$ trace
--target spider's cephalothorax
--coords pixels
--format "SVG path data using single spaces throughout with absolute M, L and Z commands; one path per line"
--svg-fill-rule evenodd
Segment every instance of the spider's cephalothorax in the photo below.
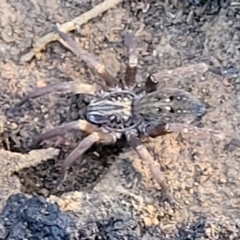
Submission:
M 102 86 L 95 84 L 69 82 L 54 84 L 35 90 L 27 96 L 11 110 L 18 108 L 25 102 L 31 99 L 53 92 L 71 92 L 85 94 L 90 97 L 89 103 L 86 108 L 85 120 L 79 120 L 63 124 L 48 131 L 37 137 L 29 149 L 34 148 L 45 140 L 65 133 L 76 128 L 88 134 L 65 160 L 61 170 L 61 176 L 60 183 L 64 179 L 67 170 L 73 162 L 95 143 L 112 144 L 124 134 L 130 145 L 134 148 L 150 169 L 153 177 L 158 183 L 164 191 L 169 201 L 173 203 L 173 198 L 167 188 L 164 178 L 159 169 L 156 165 L 153 158 L 141 142 L 141 137 L 144 136 L 156 137 L 168 132 L 189 132 L 198 135 L 210 135 L 222 138 L 231 138 L 219 132 L 209 129 L 199 129 L 188 124 L 198 116 L 202 116 L 206 110 L 204 105 L 196 98 L 189 93 L 182 90 L 174 89 L 165 89 L 158 87 L 158 81 L 164 78 L 169 77 L 189 75 L 193 73 L 202 74 L 208 70 L 208 66 L 203 63 L 196 64 L 170 71 L 166 70 L 149 76 L 144 84 L 137 84 L 135 78 L 136 78 L 138 58 L 136 43 L 133 35 L 129 33 L 125 34 L 125 43 L 129 52 L 129 60 L 126 71 L 124 80 L 119 85 L 117 80 L 108 72 L 104 65 L 99 62 L 90 54 L 66 34 L 57 30 L 60 42 L 83 60 L 105 80 L 106 85 Z M 232 142 L 239 146 L 240 144 L 237 139 Z

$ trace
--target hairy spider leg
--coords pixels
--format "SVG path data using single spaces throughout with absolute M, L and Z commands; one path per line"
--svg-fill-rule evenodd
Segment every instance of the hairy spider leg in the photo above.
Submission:
M 79 120 L 63 124 L 48 131 L 44 133 L 34 140 L 32 144 L 29 147 L 30 150 L 34 149 L 45 140 L 61 135 L 63 135 L 68 132 L 75 129 L 90 134 L 80 142 L 78 146 L 74 149 L 66 159 L 63 164 L 61 168 L 61 175 L 57 184 L 58 187 L 61 184 L 65 177 L 68 169 L 78 157 L 79 157 L 86 151 L 95 143 L 99 143 L 108 145 L 113 144 L 115 143 L 117 139 L 113 134 L 103 133 L 99 128 L 84 120 Z
M 134 133 L 127 133 L 126 135 L 131 147 L 136 151 L 138 155 L 144 162 L 150 171 L 154 180 L 158 183 L 162 190 L 164 194 L 166 199 L 172 206 L 176 206 L 176 203 L 174 198 L 170 191 L 169 191 L 167 186 L 166 184 L 166 180 L 162 172 L 160 171 L 159 166 L 157 166 L 153 158 L 149 152 L 146 148 L 140 141 L 136 134 Z
M 75 129 L 86 133 L 89 134 L 100 131 L 100 129 L 94 125 L 84 120 L 76 120 L 78 121 L 74 121 L 67 123 L 63 124 L 47 131 L 36 138 L 29 147 L 30 150 L 37 148 L 44 140 L 47 140 L 57 136 L 63 135 L 68 132 Z
M 127 86 L 131 86 L 135 85 L 136 79 L 137 69 L 138 61 L 137 42 L 135 38 L 134 37 L 133 33 L 127 32 L 124 35 L 124 41 L 125 45 L 128 49 L 128 62 L 125 74 L 125 83 Z
M 201 75 L 205 73 L 205 72 L 209 70 L 209 66 L 205 63 L 200 63 L 196 64 L 192 64 L 184 67 L 184 66 L 171 70 L 161 70 L 156 73 L 152 74 L 153 77 L 159 81 L 160 79 L 161 81 L 164 80 L 173 79 L 190 77 L 194 75 Z
M 47 87 L 38 88 L 34 90 L 31 92 L 26 96 L 12 108 L 11 107 L 10 112 L 14 112 L 16 109 L 20 107 L 25 103 L 31 99 L 34 99 L 39 97 L 45 95 L 55 92 L 66 92 L 64 93 L 71 92 L 85 94 L 94 95 L 95 93 L 99 88 L 100 87 L 95 84 L 91 84 L 72 82 L 64 82 L 60 83 L 52 84 L 45 86 Z
M 86 50 L 79 44 L 71 38 L 66 34 L 62 32 L 57 28 L 57 30 L 56 30 L 60 38 L 57 40 L 63 45 L 70 50 L 79 57 L 91 68 L 96 71 L 99 76 L 104 80 L 109 87 L 115 87 L 117 83 L 117 81 L 110 73 L 106 68 L 104 64 L 97 60 L 95 56 L 91 54 Z
M 96 143 L 100 143 L 106 145 L 110 145 L 115 143 L 117 139 L 115 136 L 116 135 L 100 132 L 94 132 L 82 140 L 79 144 L 70 154 L 65 160 L 61 168 L 61 175 L 59 179 L 58 186 L 63 182 L 66 176 L 67 171 L 69 167 L 73 164 L 75 160 L 88 150 L 92 145 Z

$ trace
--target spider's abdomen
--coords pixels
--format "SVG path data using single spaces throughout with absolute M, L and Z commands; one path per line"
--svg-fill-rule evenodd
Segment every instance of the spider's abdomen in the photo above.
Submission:
M 91 101 L 87 108 L 86 117 L 88 121 L 94 124 L 99 125 L 110 131 L 123 132 L 129 129 L 133 128 L 139 124 L 139 120 L 134 117 L 133 108 L 133 99 L 137 96 L 127 91 L 117 91 L 112 93 L 104 93 L 102 96 L 98 97 Z

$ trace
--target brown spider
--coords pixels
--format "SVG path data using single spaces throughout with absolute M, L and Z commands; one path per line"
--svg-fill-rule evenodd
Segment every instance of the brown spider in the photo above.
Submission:
M 171 71 L 162 71 L 156 74 L 149 76 L 143 86 L 137 84 L 135 80 L 137 71 L 138 57 L 135 37 L 130 33 L 126 33 L 124 36 L 126 46 L 129 52 L 129 59 L 125 74 L 124 84 L 120 81 L 121 84 L 117 84 L 117 80 L 107 71 L 104 65 L 100 63 L 89 53 L 66 34 L 57 30 L 60 42 L 83 60 L 105 80 L 106 85 L 92 84 L 85 83 L 77 84 L 73 82 L 69 82 L 54 84 L 34 90 L 15 106 L 13 110 L 19 107 L 27 101 L 53 92 L 75 92 L 85 94 L 89 100 L 85 114 L 85 120 L 80 119 L 76 121 L 69 122 L 54 128 L 37 137 L 30 147 L 31 150 L 45 140 L 61 135 L 71 130 L 77 129 L 88 134 L 71 153 L 64 162 L 61 169 L 61 174 L 60 183 L 64 180 L 67 170 L 79 156 L 80 156 L 94 144 L 99 143 L 108 145 L 113 144 L 124 134 L 127 140 L 136 151 L 141 159 L 143 159 L 149 168 L 153 177 L 161 187 L 170 203 L 174 203 L 173 198 L 167 188 L 164 177 L 159 168 L 155 165 L 155 161 L 146 148 L 141 142 L 141 137 L 156 137 L 166 133 L 175 132 L 188 132 L 204 136 L 206 134 L 223 138 L 231 138 L 221 133 L 210 129 L 201 129 L 188 125 L 198 116 L 202 116 L 206 110 L 205 105 L 185 91 L 176 89 L 158 89 L 156 80 L 171 75 L 183 75 L 195 72 L 199 74 L 208 71 L 208 66 L 203 63 L 197 64 Z M 239 145 L 239 141 L 235 140 L 235 144 Z

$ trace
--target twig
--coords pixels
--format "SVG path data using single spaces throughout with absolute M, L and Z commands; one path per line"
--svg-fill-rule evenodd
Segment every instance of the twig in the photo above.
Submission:
M 88 22 L 89 20 L 94 18 L 103 13 L 109 9 L 113 7 L 119 3 L 123 1 L 121 0 L 105 0 L 105 1 L 98 5 L 93 8 L 87 12 L 77 17 L 72 20 L 61 25 L 59 25 L 59 30 L 66 33 L 71 31 L 75 29 L 78 26 L 80 26 Z M 56 33 L 52 32 L 53 33 L 49 33 L 36 41 L 33 45 L 33 49 L 31 49 L 28 53 L 24 55 L 20 58 L 20 62 L 24 63 L 25 62 L 29 61 L 38 53 L 49 43 L 58 40 L 58 36 Z

